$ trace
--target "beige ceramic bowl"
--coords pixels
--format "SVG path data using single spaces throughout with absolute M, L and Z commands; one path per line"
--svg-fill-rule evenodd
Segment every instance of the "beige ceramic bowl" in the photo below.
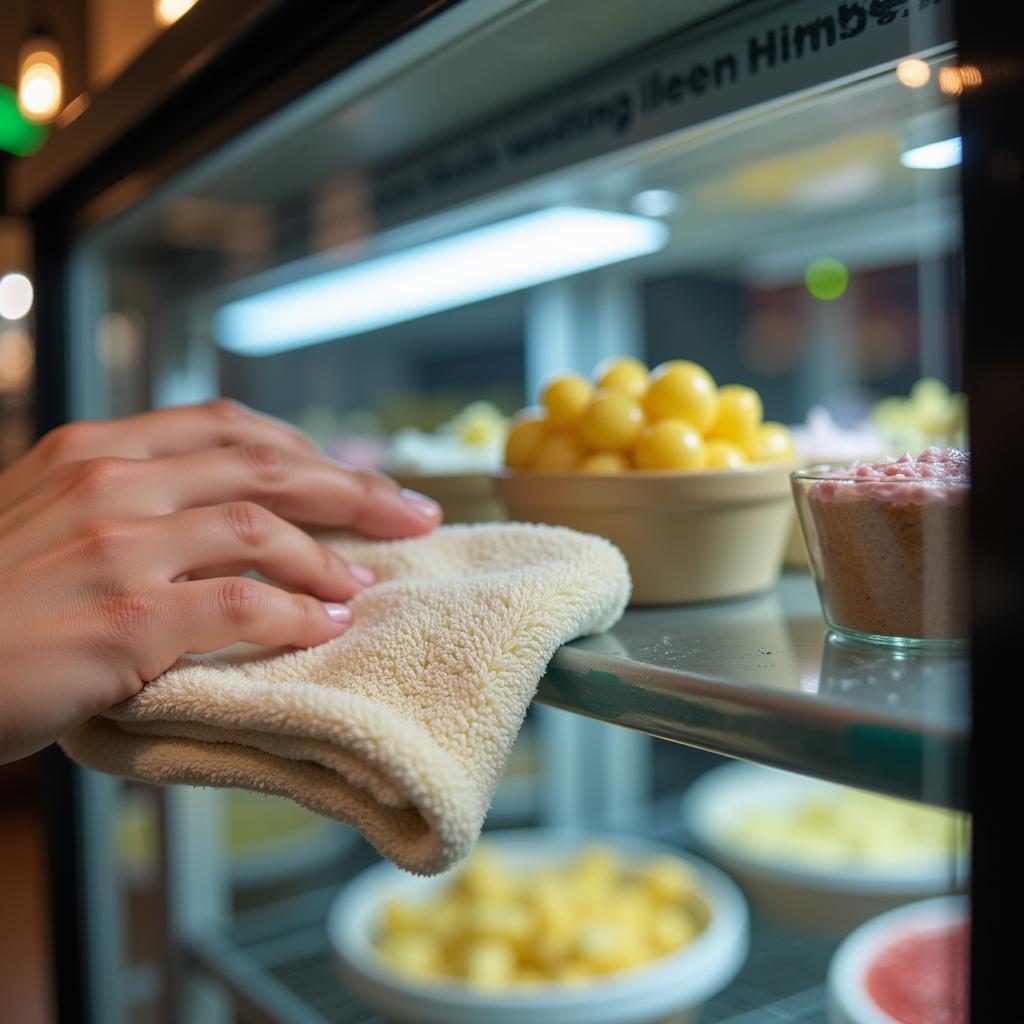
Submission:
M 810 569 L 809 557 L 801 528 L 794 510 L 784 552 L 783 563 L 786 568 L 808 570 Z
M 419 474 L 398 472 L 390 474 L 402 487 L 417 491 L 437 501 L 445 511 L 444 521 L 449 524 L 505 521 L 507 516 L 491 474 L 479 472 L 452 474 Z
M 511 519 L 564 526 L 606 537 L 620 548 L 629 563 L 633 579 L 633 605 L 675 604 L 733 597 L 766 589 L 776 581 L 794 512 L 788 477 L 794 466 L 787 463 L 722 471 L 672 472 L 635 471 L 617 475 L 506 473 L 497 475 L 498 488 Z

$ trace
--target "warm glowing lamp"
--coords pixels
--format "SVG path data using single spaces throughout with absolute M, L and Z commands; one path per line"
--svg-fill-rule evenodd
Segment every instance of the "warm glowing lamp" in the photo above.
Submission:
M 194 6 L 197 0 L 154 0 L 154 15 L 158 23 L 164 26 L 169 26 L 178 20 Z
M 63 106 L 63 65 L 61 48 L 52 37 L 41 33 L 31 36 L 19 50 L 18 107 L 25 118 L 36 123 L 48 123 L 56 118 Z

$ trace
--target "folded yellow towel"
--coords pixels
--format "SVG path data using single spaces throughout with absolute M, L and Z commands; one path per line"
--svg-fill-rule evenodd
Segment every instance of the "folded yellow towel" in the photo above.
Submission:
M 68 734 L 60 743 L 70 756 L 90 768 L 152 782 L 238 787 L 283 795 L 359 829 L 381 854 L 408 870 L 426 875 L 442 871 L 467 854 L 478 836 L 510 750 L 545 667 L 557 648 L 570 639 L 609 628 L 621 615 L 631 591 L 628 570 L 620 551 L 603 539 L 560 528 L 524 525 L 446 527 L 425 538 L 380 543 L 336 535 L 326 539 L 347 558 L 371 567 L 380 582 L 353 599 L 354 625 L 340 638 L 311 649 L 285 652 L 253 648 L 182 660 L 132 698 Z

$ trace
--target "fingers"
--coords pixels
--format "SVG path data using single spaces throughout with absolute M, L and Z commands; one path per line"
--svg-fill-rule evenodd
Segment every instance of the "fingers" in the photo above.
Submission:
M 255 444 L 187 453 L 156 460 L 146 466 L 149 482 L 146 491 L 163 512 L 240 500 L 257 502 L 284 518 L 312 525 L 354 529 L 373 538 L 393 538 L 419 535 L 431 531 L 442 519 L 441 507 L 424 496 L 402 490 L 386 477 L 346 469 L 319 458 L 310 458 L 269 445 Z
M 191 579 L 217 575 L 233 575 L 252 570 L 287 587 L 293 587 L 326 601 L 345 601 L 373 582 L 373 575 L 364 567 L 348 564 L 334 552 L 319 543 L 303 531 L 252 502 L 239 501 L 160 516 L 146 523 L 133 556 L 168 582 L 187 575 Z
M 351 622 L 351 612 L 343 604 L 325 603 L 306 595 L 293 594 L 242 576 L 166 585 L 171 589 L 169 599 L 172 609 L 166 635 L 173 638 L 178 652 L 207 653 L 240 641 L 269 646 L 311 647 L 341 635 Z
M 319 457 L 320 453 L 312 441 L 293 427 L 227 399 L 219 399 L 205 404 L 162 409 L 115 421 L 73 424 L 61 429 L 54 443 L 66 451 L 62 462 L 110 455 L 136 459 L 153 458 L 219 446 L 246 444 L 265 444 L 308 457 Z

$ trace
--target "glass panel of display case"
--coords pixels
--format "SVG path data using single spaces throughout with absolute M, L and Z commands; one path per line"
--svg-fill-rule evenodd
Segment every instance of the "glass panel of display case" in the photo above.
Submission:
M 606 32 L 598 52 L 529 89 L 512 72 L 530 67 L 531 18 L 565 18 L 557 4 L 503 5 L 502 19 L 360 94 L 283 113 L 78 239 L 72 264 L 74 415 L 109 416 L 225 394 L 300 426 L 336 460 L 391 472 L 427 493 L 448 479 L 500 472 L 510 415 L 538 400 L 552 374 L 590 374 L 608 357 L 697 362 L 719 383 L 756 389 L 767 420 L 788 426 L 803 464 L 869 460 L 964 443 L 957 97 L 971 82 L 951 43 L 948 3 L 898 0 L 827 3 L 744 4 L 693 26 L 681 21 L 615 52 Z M 373 1021 L 402 1010 L 394 978 L 479 973 L 468 999 L 528 998 L 515 984 L 541 984 L 566 1022 L 572 995 L 598 998 L 609 973 L 703 946 L 717 984 L 665 1004 L 664 1017 L 701 1005 L 709 1022 L 824 1021 L 826 1004 L 846 1022 L 868 998 L 896 1013 L 905 981 L 926 954 L 898 944 L 889 926 L 938 935 L 934 956 L 960 958 L 969 840 L 964 791 L 968 681 L 965 646 L 940 651 L 854 644 L 827 626 L 787 490 L 787 531 L 767 587 L 726 600 L 631 610 L 610 633 L 572 643 L 556 654 L 498 790 L 487 828 L 560 826 L 608 837 L 585 867 L 638 900 L 621 911 L 634 930 L 620 959 L 616 923 L 579 903 L 561 906 L 562 949 L 507 873 L 534 863 L 513 845 L 464 901 L 448 936 L 399 902 L 385 966 L 339 978 L 327 912 L 352 877 L 378 861 L 357 833 L 279 799 L 236 792 L 167 797 L 134 785 L 112 795 L 86 775 L 114 819 L 128 944 L 137 954 L 184 935 L 195 963 L 275 1020 Z M 501 502 L 446 492 L 451 522 L 502 518 Z M 480 925 L 503 909 L 530 931 L 528 941 Z M 463 83 L 500 56 L 503 66 L 477 97 Z M 911 903 L 910 915 L 848 938 L 864 922 Z M 489 945 L 496 985 L 466 950 L 483 938 Z M 134 964 L 140 1020 L 154 994 Z M 653 560 L 688 541 L 681 521 Z M 958 1007 L 962 990 L 940 985 L 933 998 Z M 735 942 L 709 946 L 731 913 Z M 184 893 L 180 910 L 168 912 L 166 892 Z

